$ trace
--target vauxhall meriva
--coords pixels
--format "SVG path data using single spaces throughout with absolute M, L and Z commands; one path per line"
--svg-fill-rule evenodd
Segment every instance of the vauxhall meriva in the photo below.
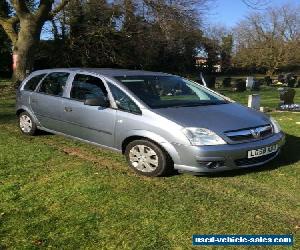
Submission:
M 167 174 L 172 169 L 202 173 L 206 173 L 257 166 L 265 163 L 275 158 L 279 153 L 284 141 L 284 135 L 275 120 L 261 113 L 238 104 L 223 96 L 190 80 L 169 74 L 153 72 L 109 69 L 52 69 L 34 72 L 25 79 L 18 90 L 16 111 L 19 118 L 19 125 L 22 132 L 28 135 L 33 135 L 39 130 L 43 130 L 53 133 L 67 136 L 121 152 L 125 155 L 131 168 L 140 174 L 148 176 L 159 176 Z

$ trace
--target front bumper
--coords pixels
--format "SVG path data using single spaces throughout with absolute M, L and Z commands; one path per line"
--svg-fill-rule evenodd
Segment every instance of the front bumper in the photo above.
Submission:
M 236 144 L 231 144 L 211 146 L 193 146 L 189 145 L 173 144 L 180 157 L 180 162 L 175 162 L 174 167 L 176 170 L 184 171 L 202 173 L 208 173 L 219 172 L 229 170 L 245 168 L 257 166 L 262 165 L 268 162 L 277 157 L 280 152 L 281 148 L 285 142 L 285 137 L 284 133 L 280 132 L 269 137 L 258 141 Z M 268 146 L 275 145 L 273 144 L 278 144 L 278 151 L 272 154 L 268 155 L 264 157 L 258 158 L 251 161 L 247 159 L 247 153 L 249 150 L 258 149 Z M 210 168 L 203 164 L 203 162 L 219 162 L 220 166 L 216 168 Z

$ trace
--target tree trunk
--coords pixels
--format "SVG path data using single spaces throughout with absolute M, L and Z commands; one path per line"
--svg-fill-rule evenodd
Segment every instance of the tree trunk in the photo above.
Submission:
M 13 77 L 14 82 L 18 83 L 24 79 L 28 73 L 29 73 L 33 70 L 34 56 L 34 51 L 39 41 L 39 37 L 41 30 L 41 25 L 32 18 L 28 18 L 21 21 L 20 25 L 20 29 L 18 39 L 14 45 L 13 52 L 14 55 L 17 60 L 15 64 L 14 72 Z
M 41 30 L 44 23 L 48 20 L 50 20 L 66 6 L 71 0 L 61 0 L 59 4 L 52 10 L 52 5 L 54 4 L 54 0 L 44 0 L 39 1 L 39 8 L 33 11 L 28 8 L 26 1 L 14 0 L 9 1 L 15 12 L 15 16 L 11 17 L 6 13 L 1 13 L 0 20 L 0 24 L 3 28 L 13 44 L 14 62 L 14 74 L 13 79 L 17 84 L 25 78 L 27 74 L 33 70 L 34 56 L 34 51 L 39 42 Z M 20 24 L 19 29 L 16 29 L 16 24 Z

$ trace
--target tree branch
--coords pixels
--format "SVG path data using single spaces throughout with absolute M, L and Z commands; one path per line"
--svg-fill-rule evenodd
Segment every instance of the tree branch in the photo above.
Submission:
M 62 0 L 60 4 L 56 6 L 56 8 L 52 10 L 49 14 L 49 19 L 51 19 L 61 11 L 63 10 L 66 5 L 71 1 L 69 0 Z
M 265 8 L 269 5 L 271 1 L 269 0 L 242 0 L 243 3 L 248 7 L 255 10 L 261 10 Z
M 17 16 L 19 16 L 20 17 L 30 13 L 30 12 L 27 6 L 25 1 L 23 0 L 11 0 L 11 4 L 12 4 L 16 12 Z
M 13 45 L 16 44 L 16 43 L 18 39 L 18 35 L 14 27 L 14 26 L 18 21 L 19 23 L 19 18 L 15 16 L 8 19 L 6 18 L 0 17 L 0 24 L 3 28 L 6 34 L 7 34 Z
M 14 16 L 9 18 L 5 18 L 0 16 L 0 21 L 9 23 L 14 25 L 19 22 L 19 18 L 16 16 Z
M 54 2 L 54 0 L 40 0 L 40 3 L 38 8 L 35 14 L 33 15 L 35 16 L 39 19 L 43 17 L 43 19 L 47 19 L 47 12 L 48 14 L 51 10 L 52 6 Z

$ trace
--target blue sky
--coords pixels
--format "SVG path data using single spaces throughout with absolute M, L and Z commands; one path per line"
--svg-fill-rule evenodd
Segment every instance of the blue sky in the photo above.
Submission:
M 209 15 L 208 15 L 206 23 L 219 24 L 221 24 L 228 27 L 229 28 L 233 26 L 246 15 L 250 12 L 254 10 L 250 8 L 241 0 L 217 0 L 215 4 L 214 2 L 211 7 L 212 7 Z M 268 6 L 272 6 L 281 5 L 288 3 L 295 4 L 299 4 L 299 0 L 262 0 L 268 3 L 267 7 Z

